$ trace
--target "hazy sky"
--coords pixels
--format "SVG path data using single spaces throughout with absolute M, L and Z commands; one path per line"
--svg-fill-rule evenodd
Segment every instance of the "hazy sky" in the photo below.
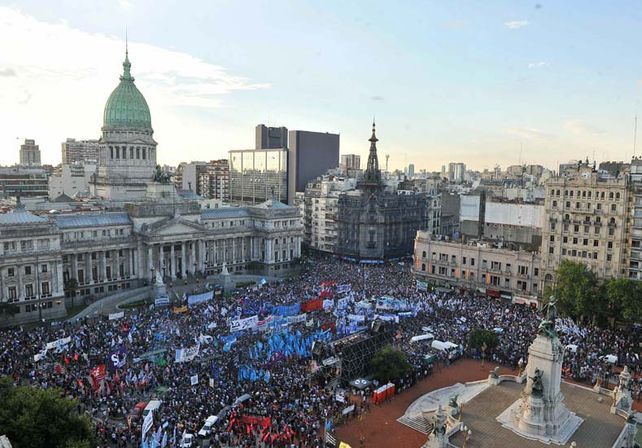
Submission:
M 642 84 L 642 9 L 638 1 L 556 1 L 552 2 L 490 1 L 285 1 L 203 0 L 199 1 L 139 0 L 24 0 L 13 2 L 0 1 L 0 164 L 17 163 L 19 143 L 25 137 L 38 140 L 45 164 L 60 162 L 60 144 L 66 137 L 99 138 L 104 103 L 117 84 L 124 55 L 124 29 L 128 26 L 133 76 L 150 107 L 161 163 L 224 158 L 229 149 L 254 147 L 254 125 L 262 123 L 300 129 L 341 133 L 341 152 L 367 154 L 372 115 L 377 119 L 380 155 L 390 154 L 391 168 L 414 162 L 417 169 L 437 170 L 448 161 L 462 161 L 475 169 L 516 163 L 521 162 L 551 165 L 580 157 L 625 160 L 632 155 L 634 116 L 641 112 Z

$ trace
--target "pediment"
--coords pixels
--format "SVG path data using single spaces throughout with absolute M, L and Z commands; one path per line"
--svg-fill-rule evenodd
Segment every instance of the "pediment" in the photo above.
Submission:
M 205 231 L 205 228 L 199 224 L 184 220 L 171 219 L 161 224 L 150 232 L 150 235 L 160 236 L 183 235 L 191 235 L 195 233 L 199 233 Z

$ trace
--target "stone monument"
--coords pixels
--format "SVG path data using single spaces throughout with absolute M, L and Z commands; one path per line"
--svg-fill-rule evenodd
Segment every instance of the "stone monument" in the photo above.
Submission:
M 566 444 L 571 436 L 583 421 L 580 417 L 569 411 L 563 403 L 564 397 L 560 390 L 562 365 L 564 353 L 564 348 L 559 341 L 555 328 L 555 321 L 557 314 L 554 297 L 544 307 L 544 318 L 539 327 L 537 336 L 529 348 L 529 354 L 526 369 L 527 382 L 522 394 L 522 398 L 518 400 L 500 415 L 497 419 L 503 426 L 519 435 L 529 439 L 538 440 L 544 443 Z
M 221 274 L 224 292 L 228 292 L 234 289 L 233 288 L 231 276 L 227 268 L 226 262 L 224 262 L 222 268 Z
M 441 405 L 440 404 L 437 410 L 432 417 L 433 429 L 429 436 L 428 441 L 424 444 L 422 448 L 449 448 L 449 440 L 447 428 L 447 417 Z
M 167 296 L 167 291 L 162 278 L 160 271 L 156 271 L 155 280 L 153 287 L 154 294 L 154 298 L 165 297 Z
M 628 366 L 625 366 L 622 372 L 620 373 L 618 386 L 613 390 L 612 395 L 614 402 L 610 410 L 613 415 L 619 411 L 630 412 L 632 407 L 632 396 L 631 392 L 632 378 Z

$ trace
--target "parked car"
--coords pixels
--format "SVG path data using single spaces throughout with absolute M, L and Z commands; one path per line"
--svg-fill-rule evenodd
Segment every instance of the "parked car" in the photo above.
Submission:
M 185 433 L 182 437 L 179 444 L 179 448 L 190 448 L 195 445 L 194 444 L 194 438 L 193 434 Z
M 206 420 L 200 431 L 199 429 L 198 435 L 199 437 L 204 438 L 208 437 L 211 433 L 214 425 L 218 420 L 218 416 L 210 415 Z

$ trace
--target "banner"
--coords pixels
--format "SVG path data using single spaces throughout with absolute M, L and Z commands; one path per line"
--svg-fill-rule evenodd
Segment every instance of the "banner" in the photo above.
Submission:
M 336 288 L 337 293 L 347 293 L 351 291 L 351 285 L 349 284 L 340 284 L 342 285 L 338 285 Z
M 175 358 L 175 363 L 188 362 L 194 359 L 198 354 L 200 350 L 200 345 L 198 344 L 192 347 L 176 349 Z
M 426 282 L 418 280 L 416 282 L 416 289 L 420 291 L 427 291 L 428 287 L 428 286 L 427 282 Z
M 348 298 L 342 298 L 337 300 L 337 309 L 342 310 L 342 309 L 346 309 L 348 306 Z
M 329 311 L 333 309 L 334 305 L 334 300 L 332 299 L 324 299 L 323 302 L 323 309 L 327 311 Z
M 351 405 L 347 407 L 342 410 L 342 415 L 345 415 L 355 410 L 355 405 L 353 404 Z
M 184 313 L 188 312 L 188 307 L 186 306 L 182 306 L 180 307 L 175 307 L 173 308 L 173 312 L 176 314 Z
M 47 343 L 46 346 L 46 350 L 51 350 L 55 348 L 57 352 L 62 352 L 71 341 L 71 337 L 65 337 L 52 342 Z
M 108 362 L 110 367 L 112 370 L 119 369 L 125 366 L 127 357 L 127 353 L 125 348 L 122 344 L 114 350 L 109 356 Z
M 196 374 L 190 377 L 190 383 L 192 386 L 197 385 L 199 381 L 198 374 Z
M 120 311 L 122 312 L 112 313 L 111 312 L 108 316 L 108 320 L 116 320 L 124 317 L 124 311 Z
M 299 314 L 301 310 L 301 306 L 299 302 L 295 304 L 289 305 L 274 306 L 272 310 L 272 314 L 286 317 Z
M 244 330 L 253 329 L 257 328 L 258 324 L 258 315 L 257 315 L 246 318 L 230 321 L 230 332 L 235 332 Z
M 347 316 L 349 320 L 356 322 L 365 322 L 365 316 L 361 315 L 350 314 Z
M 294 316 L 289 316 L 285 319 L 287 319 L 287 323 L 290 324 L 298 323 L 306 321 L 307 317 L 307 314 L 303 313 L 305 314 L 302 314 Z
M 188 296 L 188 306 L 194 306 L 194 305 L 208 301 L 212 299 L 214 295 L 214 291 L 208 291 L 210 292 L 203 293 L 201 294 Z
M 302 303 L 300 307 L 302 312 L 310 312 L 323 309 L 323 299 L 319 298 L 319 299 L 310 300 Z
M 142 438 L 144 441 L 146 433 L 150 430 L 153 424 L 153 412 L 149 412 L 145 418 L 143 422 L 142 429 Z

